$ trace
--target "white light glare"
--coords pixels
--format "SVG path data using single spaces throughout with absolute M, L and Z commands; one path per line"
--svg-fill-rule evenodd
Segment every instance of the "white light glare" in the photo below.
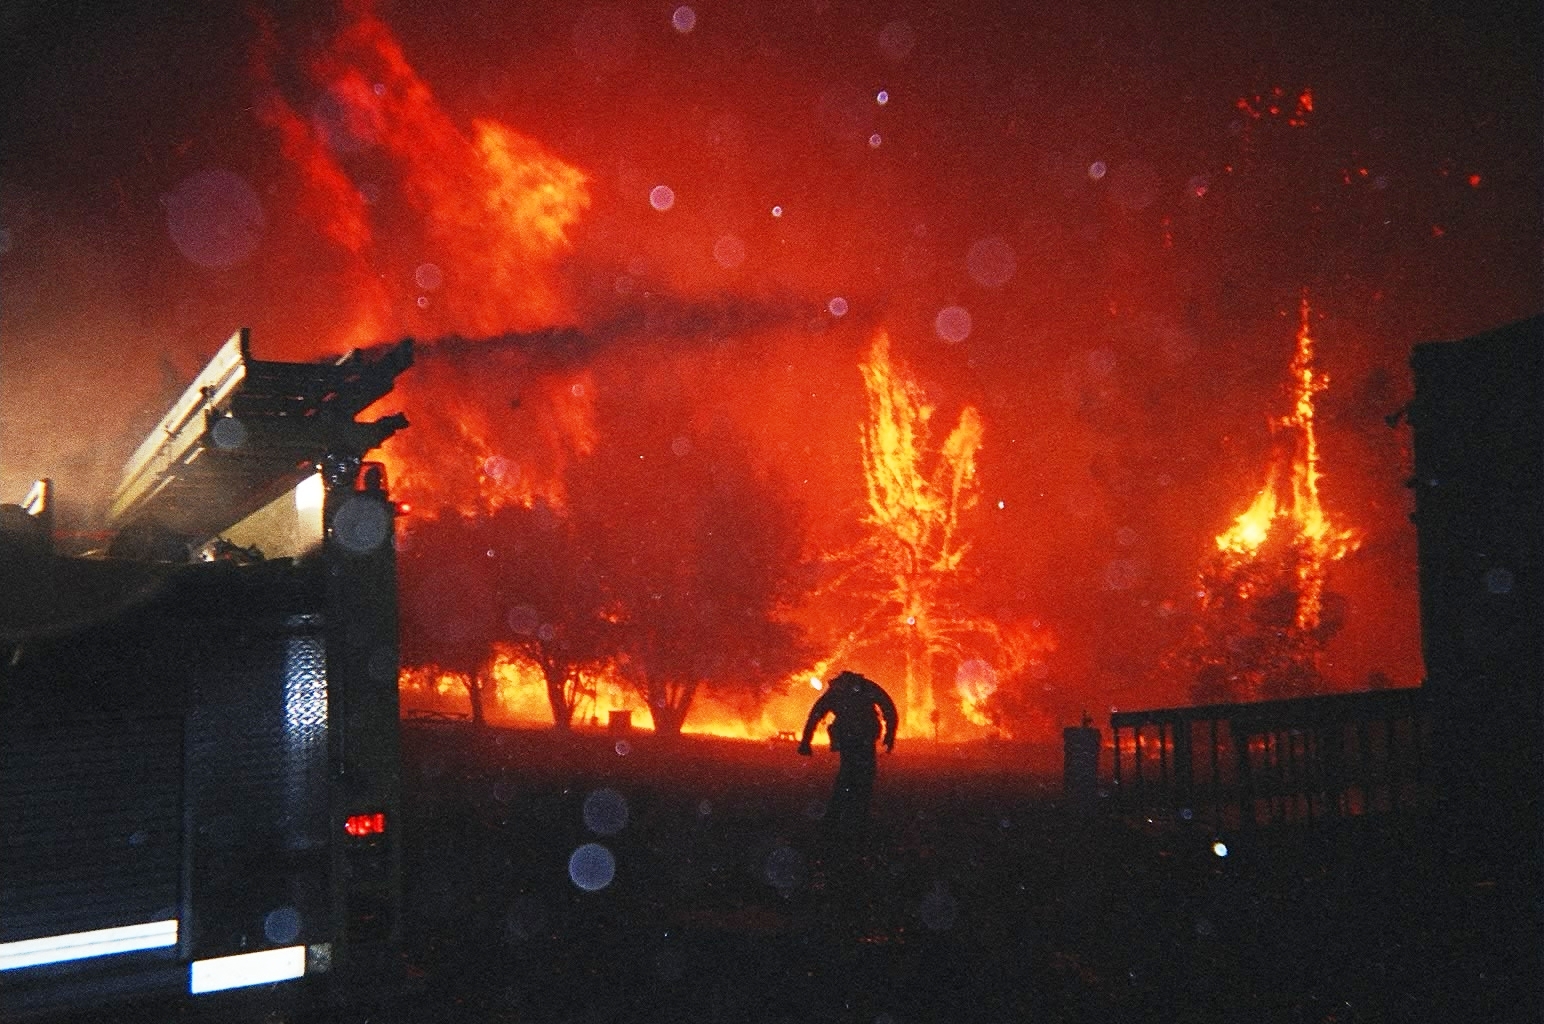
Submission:
M 175 919 L 0 943 L 0 971 L 172 946 L 178 942 L 178 921 Z
M 325 486 L 322 475 L 318 472 L 302 480 L 296 487 L 294 491 L 295 508 L 298 513 L 317 512 L 323 508 L 325 496 Z
M 305 972 L 305 945 L 297 946 L 195 961 L 190 966 L 189 994 L 201 994 L 301 978 Z
M 1228 848 L 1224 842 L 1218 840 L 1212 844 L 1212 850 L 1219 858 L 1228 856 Z

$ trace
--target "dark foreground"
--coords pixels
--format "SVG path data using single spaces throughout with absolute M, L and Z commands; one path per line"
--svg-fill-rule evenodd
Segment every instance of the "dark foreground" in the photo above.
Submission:
M 478 736 L 458 724 L 406 727 L 406 941 L 393 985 L 324 1011 L 268 1013 L 265 1018 L 383 1024 L 477 1021 L 858 1022 L 865 1024 L 959 1021 L 1165 1022 L 1533 1021 L 1540 1019 L 1537 886 L 1454 861 L 1420 820 L 1356 822 L 1338 830 L 1226 835 L 1224 858 L 1205 829 L 1079 817 L 1063 806 L 1044 751 L 953 751 L 914 744 L 881 761 L 873 827 L 865 843 L 851 848 L 824 836 L 821 819 L 836 759 L 796 757 L 791 743 L 764 745 L 686 738 L 667 745 L 648 735 L 617 737 L 494 731 Z M 615 857 L 614 879 L 586 892 L 569 875 L 572 852 L 597 841 Z M 586 799 L 604 788 L 625 800 L 626 823 L 610 835 L 586 826 Z M 604 832 L 619 824 L 618 802 L 592 801 L 590 823 Z

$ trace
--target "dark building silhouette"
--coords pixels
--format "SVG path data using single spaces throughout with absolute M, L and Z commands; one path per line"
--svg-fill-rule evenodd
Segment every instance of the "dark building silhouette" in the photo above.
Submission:
M 1541 606 L 1541 536 L 1544 532 L 1544 434 L 1541 365 L 1544 361 L 1544 315 L 1461 340 L 1416 345 L 1411 356 L 1416 393 L 1407 413 L 1413 432 L 1415 521 L 1418 537 L 1423 649 L 1427 673 L 1424 687 L 1431 711 L 1439 819 L 1449 822 L 1456 849 L 1485 868 L 1511 866 L 1538 873 L 1544 690 L 1544 610 Z

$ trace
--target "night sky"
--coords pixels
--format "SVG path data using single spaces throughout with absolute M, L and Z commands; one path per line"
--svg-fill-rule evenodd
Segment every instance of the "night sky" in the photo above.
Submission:
M 1364 542 L 1329 578 L 1348 603 L 1347 626 L 1326 653 L 1326 675 L 1349 690 L 1375 669 L 1416 686 L 1421 670 L 1408 430 L 1386 422 L 1410 398 L 1410 346 L 1498 326 L 1542 310 L 1540 12 L 1537 3 L 1342 5 L 1136 5 L 692 4 L 381 3 L 316 13 L 308 3 L 262 3 L 212 16 L 201 3 L 70 4 L 11 0 L 0 20 L 0 489 L 14 502 L 34 476 L 54 475 L 83 525 L 128 453 L 205 358 L 238 326 L 251 326 L 258 356 L 315 357 L 360 341 L 362 308 L 378 341 L 576 327 L 562 360 L 531 341 L 500 399 L 580 377 L 611 401 L 667 377 L 743 427 L 819 529 L 852 521 L 863 492 L 857 436 L 865 405 L 857 363 L 880 328 L 936 404 L 940 438 L 968 403 L 985 417 L 973 562 L 979 608 L 1005 620 L 1039 620 L 1058 640 L 1046 705 L 1052 716 L 1182 701 L 1185 684 L 1158 671 L 1158 653 L 1177 642 L 1202 560 L 1261 485 L 1270 460 L 1269 418 L 1284 414 L 1300 298 L 1306 294 L 1328 391 L 1318 399 L 1326 510 Z M 485 265 L 411 202 L 400 144 L 357 130 L 314 70 L 340 29 L 375 16 L 393 37 L 454 137 L 492 120 L 583 175 L 588 202 L 550 253 L 503 253 L 521 284 L 501 323 L 488 320 Z M 351 253 L 325 227 L 271 116 L 277 102 L 331 148 L 371 222 L 372 245 Z M 183 215 L 214 202 L 217 224 Z

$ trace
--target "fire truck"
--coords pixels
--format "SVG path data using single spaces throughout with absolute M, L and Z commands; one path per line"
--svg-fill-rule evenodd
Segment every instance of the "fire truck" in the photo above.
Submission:
M 130 997 L 233 1001 L 232 990 L 283 1000 L 376 976 L 400 937 L 400 798 L 394 514 L 382 468 L 365 457 L 407 422 L 401 415 L 359 420 L 412 362 L 411 341 L 313 364 L 256 360 L 245 328 L 223 346 L 129 459 L 108 509 L 99 550 L 67 551 L 57 538 L 55 488 L 41 480 L 22 503 L 0 506 L 0 1017 L 65 1010 Z

